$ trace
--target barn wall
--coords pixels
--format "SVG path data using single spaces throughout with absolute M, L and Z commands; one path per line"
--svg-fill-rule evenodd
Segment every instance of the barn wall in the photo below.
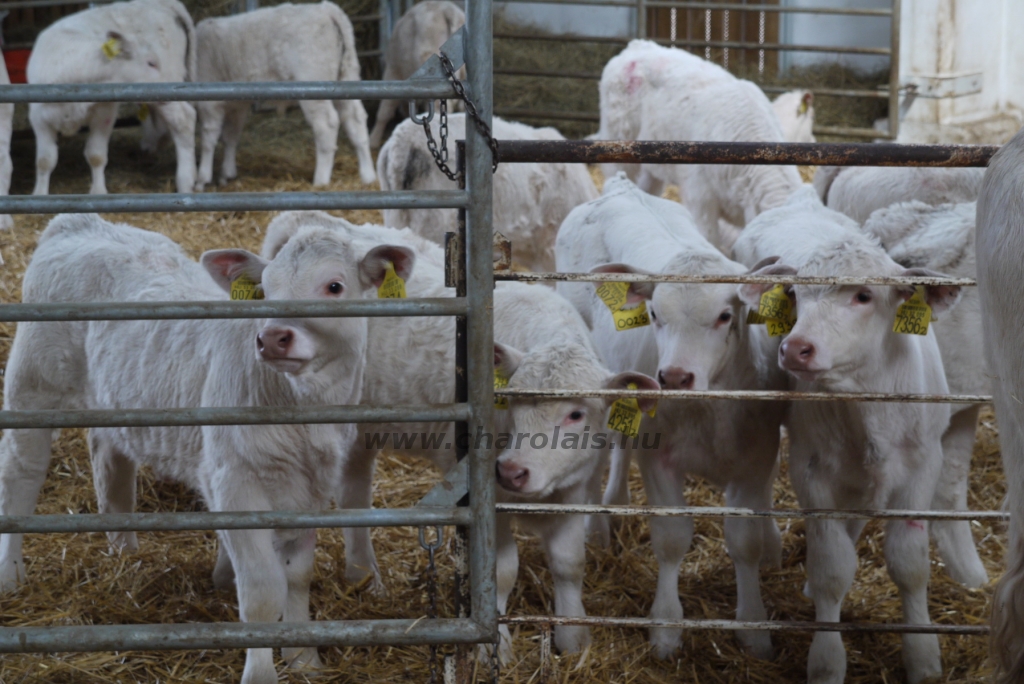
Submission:
M 782 13 L 782 42 L 790 44 L 870 47 L 888 47 L 890 43 L 890 20 L 886 17 L 860 17 L 790 13 Z M 793 66 L 805 66 L 826 62 L 838 62 L 845 66 L 866 71 L 875 71 L 888 68 L 889 60 L 886 56 L 854 55 L 842 55 L 806 52 L 787 52 L 782 54 L 781 65 L 783 70 Z M 797 7 L 884 9 L 891 7 L 891 0 L 865 0 L 853 3 L 848 0 L 783 0 L 783 5 Z

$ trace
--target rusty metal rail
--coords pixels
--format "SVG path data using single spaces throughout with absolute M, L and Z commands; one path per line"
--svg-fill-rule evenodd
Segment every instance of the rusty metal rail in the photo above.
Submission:
M 741 284 L 828 285 L 848 286 L 863 285 L 895 286 L 902 285 L 940 285 L 965 287 L 976 286 L 976 280 L 971 278 L 957 278 L 914 276 L 796 276 L 774 275 L 685 275 L 630 273 L 572 273 L 550 272 L 518 272 L 506 270 L 495 270 L 495 280 L 504 281 L 535 282 L 553 281 L 570 282 L 591 282 L 684 283 L 701 284 L 718 283 Z
M 503 140 L 499 143 L 499 163 L 540 162 L 557 163 L 742 164 L 775 165 L 889 166 L 943 167 L 985 167 L 1000 147 L 996 145 L 907 145 L 891 143 L 758 143 L 736 142 L 638 141 L 539 141 Z
M 719 630 L 723 631 L 756 630 L 775 632 L 872 632 L 985 636 L 991 631 L 988 625 L 882 623 L 790 621 L 744 621 L 723 619 L 663 620 L 643 618 L 590 617 L 567 617 L 514 615 L 498 617 L 498 623 L 508 625 L 522 625 L 539 624 L 547 626 L 564 625 L 579 625 L 595 627 L 630 627 L 634 628 L 671 627 L 689 630 Z
M 583 397 L 595 397 L 615 399 L 628 397 L 671 400 L 735 400 L 758 401 L 808 401 L 825 402 L 844 401 L 910 403 L 945 403 L 958 404 L 991 403 L 991 395 L 949 394 L 907 394 L 855 392 L 812 392 L 744 390 L 628 390 L 593 389 L 581 390 L 557 389 L 511 389 L 503 388 L 494 390 L 495 396 L 515 397 L 550 400 Z

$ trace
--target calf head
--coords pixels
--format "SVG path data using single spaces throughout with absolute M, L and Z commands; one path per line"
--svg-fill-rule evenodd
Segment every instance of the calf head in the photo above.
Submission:
M 266 300 L 342 300 L 363 298 L 365 292 L 380 285 L 390 262 L 400 277 L 407 279 L 411 274 L 415 257 L 411 250 L 401 246 L 379 245 L 358 258 L 339 232 L 323 228 L 311 228 L 298 231 L 270 261 L 243 250 L 215 250 L 204 253 L 200 261 L 221 287 L 230 292 L 232 283 L 243 276 L 260 285 Z M 362 364 L 366 340 L 366 318 L 275 318 L 266 320 L 253 340 L 257 358 L 276 370 L 298 377 L 311 377 L 339 364 L 348 367 L 354 363 Z
M 915 294 L 915 286 L 804 286 L 798 285 L 787 290 L 796 307 L 797 322 L 778 348 L 778 363 L 781 368 L 801 380 L 816 381 L 835 386 L 868 368 L 891 349 L 901 336 L 893 331 L 897 308 Z M 960 296 L 960 287 L 951 285 L 925 286 L 925 299 L 932 310 L 932 321 L 937 320 L 956 305 Z M 880 259 L 872 273 L 880 275 L 945 277 L 940 273 L 920 268 L 902 269 L 886 258 L 887 264 Z M 749 288 L 742 296 L 752 304 L 770 285 Z M 814 275 L 834 275 L 833 269 L 826 269 L 828 274 L 815 270 Z
M 544 498 L 559 490 L 585 482 L 600 463 L 611 438 L 606 427 L 608 408 L 614 399 L 580 397 L 561 400 L 535 400 L 528 398 L 511 398 L 507 411 L 495 411 L 499 432 L 508 435 L 508 443 L 502 446 L 497 461 L 497 480 L 502 489 L 522 497 Z M 658 383 L 644 374 L 628 372 L 614 375 L 604 368 L 592 351 L 580 345 L 551 344 L 535 349 L 526 354 L 505 345 L 495 344 L 495 369 L 509 378 L 509 389 L 627 389 L 631 383 L 638 389 L 658 389 Z M 645 412 L 654 407 L 655 400 L 639 399 L 639 407 Z
M 741 316 L 742 302 L 733 284 L 717 284 L 631 283 L 627 296 L 627 306 L 646 300 L 658 351 L 658 366 L 657 379 L 663 389 L 705 391 L 715 382 L 727 365 L 740 341 L 737 327 L 743 323 Z M 740 274 L 745 270 L 733 262 L 716 258 L 711 264 L 698 270 L 721 275 L 724 269 Z M 609 264 L 592 269 L 598 273 L 651 273 L 625 264 Z

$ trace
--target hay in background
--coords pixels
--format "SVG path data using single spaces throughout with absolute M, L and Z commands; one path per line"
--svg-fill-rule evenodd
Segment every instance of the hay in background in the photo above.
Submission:
M 0 601 L 0 626 L 20 626 L 237 621 L 236 597 L 212 588 L 215 542 L 212 532 L 141 533 L 139 553 L 119 555 L 109 551 L 103 534 L 28 535 L 24 546 L 30 581 Z M 677 681 L 710 683 L 743 681 L 768 684 L 804 681 L 809 634 L 776 634 L 777 658 L 767 663 L 743 656 L 729 632 L 688 632 L 678 661 L 663 663 L 651 658 L 643 630 L 594 629 L 594 644 L 585 658 L 575 655 L 557 657 L 551 681 L 650 684 Z M 343 580 L 342 536 L 335 530 L 319 531 L 310 611 L 314 619 L 420 618 L 428 607 L 421 575 L 427 562 L 413 528 L 375 529 L 373 535 L 389 595 L 377 598 Z M 12 655 L 0 657 L 0 682 L 11 684 L 230 682 L 239 680 L 244 660 L 241 650 Z M 589 549 L 584 602 L 591 615 L 642 616 L 649 612 L 657 575 L 646 520 L 627 519 L 612 550 Z M 225 190 L 309 190 L 313 167 L 312 136 L 295 114 L 281 120 L 270 114 L 256 116 L 245 132 L 238 159 L 241 178 Z M 721 519 L 700 519 L 679 583 L 687 618 L 732 618 L 735 610 L 735 576 L 724 546 Z M 107 217 L 155 230 L 181 242 L 193 257 L 207 249 L 236 246 L 258 249 L 270 212 L 111 215 Z M 329 683 L 426 682 L 428 647 L 382 648 L 321 648 L 327 671 L 310 681 Z M 39 513 L 85 513 L 97 510 L 83 430 L 66 430 L 54 446 L 54 459 L 40 499 Z M 858 547 L 860 568 L 842 614 L 844 620 L 901 622 L 899 600 L 883 566 L 881 524 L 872 522 Z M 782 569 L 764 572 L 763 591 L 770 620 L 812 620 L 814 607 L 801 593 L 804 580 L 804 523 L 782 521 L 784 550 Z M 107 180 L 112 192 L 165 192 L 173 188 L 174 161 L 169 146 L 151 159 L 138 154 L 133 133 L 119 130 L 114 134 Z M 846 681 L 851 684 L 904 681 L 899 636 L 862 634 L 845 637 L 850 662 Z M 374 506 L 413 506 L 438 478 L 428 465 L 389 455 L 382 459 L 374 487 Z M 991 586 L 972 592 L 952 583 L 934 558 L 930 599 L 931 614 L 937 622 L 981 624 L 988 620 Z M 1005 493 L 993 413 L 985 410 L 980 424 L 970 491 L 971 509 L 998 509 Z M 551 581 L 537 540 L 522 538 L 519 579 L 508 605 L 513 614 L 543 614 L 552 612 Z M 48 217 L 19 216 L 16 230 L 0 234 L 0 249 L 7 264 L 0 272 L 0 301 L 19 302 L 22 274 Z M 975 682 L 987 676 L 985 637 L 941 637 L 945 682 Z M 182 486 L 159 481 L 143 471 L 139 489 L 139 511 L 188 511 L 202 509 L 195 495 Z M 514 633 L 515 662 L 502 672 L 502 683 L 538 682 L 538 629 L 523 627 Z M 82 137 L 61 142 L 61 161 L 54 176 L 54 193 L 87 191 L 89 170 L 81 157 Z M 1004 526 L 978 522 L 973 528 L 990 575 L 1000 574 L 1005 544 Z M 32 187 L 33 151 L 30 143 L 15 145 L 15 192 L 24 193 Z M 360 189 L 355 162 L 342 141 L 332 189 Z M 439 557 L 442 615 L 451 615 L 451 557 L 448 545 Z M 721 494 L 693 479 L 685 487 L 693 505 L 721 505 Z M 777 507 L 796 506 L 784 467 L 774 492 Z M 0 361 L 6 361 L 14 326 L 0 326 Z M 380 220 L 378 211 L 340 212 L 354 221 Z M 630 480 L 635 502 L 644 502 L 636 471 Z M 302 674 L 284 674 L 281 681 L 306 682 Z

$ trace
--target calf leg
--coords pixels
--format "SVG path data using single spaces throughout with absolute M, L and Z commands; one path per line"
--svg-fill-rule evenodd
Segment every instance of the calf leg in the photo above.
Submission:
M 230 557 L 223 543 L 218 543 L 217 550 L 217 557 L 214 570 L 212 576 L 215 588 L 222 591 L 231 590 L 236 590 L 235 574 Z
M 165 102 L 155 106 L 155 110 L 160 121 L 165 124 L 175 146 L 177 163 L 176 174 L 176 189 L 178 193 L 188 193 L 193 192 L 196 180 L 195 140 L 196 112 L 192 104 L 180 102 Z
M 301 101 L 300 106 L 306 119 L 313 131 L 316 153 L 316 164 L 313 181 L 315 187 L 324 186 L 330 183 L 335 157 L 339 127 L 339 115 L 337 110 L 330 101 Z
M 361 100 L 344 100 L 335 102 L 337 109 L 341 126 L 344 130 L 356 153 L 358 162 L 359 173 L 362 183 L 367 185 L 373 183 L 376 179 L 376 175 L 367 134 L 367 115 Z
M 12 132 L 12 120 L 14 108 L 14 104 L 0 104 L 0 195 L 7 195 L 9 191 L 13 169 L 13 165 L 10 154 L 10 144 Z M 0 218 L 0 229 L 8 229 L 13 227 L 13 220 L 9 215 L 3 214 Z
M 806 521 L 808 587 L 816 608 L 816 620 L 822 622 L 839 622 L 842 602 L 852 585 L 857 565 L 857 559 L 854 545 L 842 521 L 810 519 Z M 846 668 L 846 655 L 840 632 L 816 632 L 813 638 L 808 659 L 808 684 L 841 684 L 844 680 Z M 809 503 L 810 507 L 832 507 Z
M 198 108 L 201 131 L 201 155 L 195 188 L 198 192 L 203 189 L 205 185 L 212 182 L 215 150 L 223 129 L 227 103 L 214 101 L 206 102 L 198 102 Z
M 935 510 L 967 510 L 967 495 L 970 467 L 980 406 L 975 405 L 953 414 L 949 426 L 942 439 L 944 461 L 931 506 Z M 953 579 L 969 587 L 980 587 L 988 582 L 988 575 L 976 549 L 969 521 L 933 521 L 930 525 L 931 535 L 935 540 L 948 572 Z
M 248 102 L 242 103 L 232 103 L 226 107 L 223 135 L 224 146 L 221 176 L 220 181 L 223 184 L 238 177 L 237 164 L 237 151 L 243 129 L 251 108 Z
M 678 579 L 681 563 L 691 544 L 693 535 L 693 518 L 653 517 L 649 519 L 651 539 L 659 570 L 657 589 L 650 614 L 651 618 L 665 620 L 680 620 L 684 616 L 678 593 Z M 648 500 L 652 506 L 686 506 L 680 474 L 670 466 L 666 466 L 657 453 L 642 453 L 638 460 Z M 650 640 L 656 656 L 660 659 L 669 659 L 681 644 L 681 628 L 650 628 Z
M 47 195 L 50 177 L 58 159 L 58 132 L 43 119 L 41 107 L 45 105 L 33 103 L 30 107 L 30 120 L 36 140 L 36 182 L 33 195 Z
M 280 562 L 283 566 L 287 580 L 287 595 L 284 614 L 284 622 L 306 622 L 310 621 L 309 610 L 309 594 L 314 565 L 316 530 L 302 530 L 296 538 L 278 544 L 277 549 Z M 281 655 L 291 668 L 319 669 L 323 667 L 316 647 L 284 647 Z
M 134 461 L 113 448 L 110 440 L 105 438 L 103 430 L 90 430 L 88 438 L 94 481 L 98 502 L 99 513 L 134 513 L 136 499 L 137 466 Z M 133 531 L 107 532 L 108 540 L 115 551 L 136 551 L 138 547 L 137 533 Z
M 602 501 L 603 505 L 628 505 L 630 501 L 630 494 L 628 481 L 630 465 L 632 460 L 632 453 L 628 450 L 610 447 L 611 455 L 608 483 Z M 610 546 L 611 531 L 620 529 L 623 523 L 622 516 L 601 516 L 605 521 L 602 525 L 606 528 L 609 541 L 605 546 Z
M 372 508 L 372 481 L 376 458 L 374 453 L 355 445 L 342 463 L 342 472 L 338 498 L 338 508 Z M 369 527 L 342 528 L 345 545 L 345 579 L 354 584 L 359 584 L 369 576 L 368 591 L 376 595 L 386 594 L 376 559 Z
M 117 108 L 117 103 L 98 103 L 93 106 L 89 116 L 89 131 L 85 148 L 85 157 L 91 168 L 92 182 L 90 189 L 90 194 L 107 194 L 107 189 L 105 183 L 105 168 L 107 164 L 109 141 L 116 118 Z
M 582 600 L 582 593 L 585 563 L 585 517 L 578 515 L 552 516 L 544 522 L 542 540 L 548 564 L 554 583 L 555 614 L 559 616 L 578 617 L 587 615 Z M 573 653 L 581 651 L 591 643 L 590 630 L 587 626 L 557 625 L 554 632 L 556 646 L 562 653 Z
M 498 514 L 496 524 L 496 590 L 497 608 L 500 615 L 505 615 L 508 599 L 514 588 L 517 577 L 519 563 L 517 546 L 511 528 L 511 515 Z M 511 636 L 507 625 L 499 625 L 499 661 L 503 664 L 511 662 L 512 656 Z M 486 665 L 490 663 L 490 646 L 481 643 L 477 650 L 477 660 Z
M 378 109 L 375 124 L 369 136 L 369 146 L 373 149 L 379 149 L 383 141 L 383 136 L 386 130 L 387 126 L 394 117 L 400 102 L 395 100 L 381 100 Z M 388 80 L 386 75 L 384 80 Z
M 735 567 L 737 583 L 737 621 L 767 621 L 767 614 L 761 597 L 759 570 L 764 550 L 764 533 L 763 518 L 726 518 L 724 524 L 726 547 Z M 726 505 L 730 507 L 748 507 L 756 509 L 767 509 L 771 507 L 771 497 L 766 497 L 763 482 L 751 483 L 731 483 L 726 489 Z M 770 634 L 764 631 L 736 631 L 737 637 L 745 650 L 756 658 L 771 659 L 773 652 Z
M 31 430 L 6 430 L 0 442 L 0 515 L 29 515 L 33 513 L 40 489 L 45 479 L 51 456 L 51 429 L 35 429 Z M 0 593 L 13 591 L 19 582 L 25 581 L 26 577 L 22 552 L 22 534 L 5 534 L 0 536 Z

